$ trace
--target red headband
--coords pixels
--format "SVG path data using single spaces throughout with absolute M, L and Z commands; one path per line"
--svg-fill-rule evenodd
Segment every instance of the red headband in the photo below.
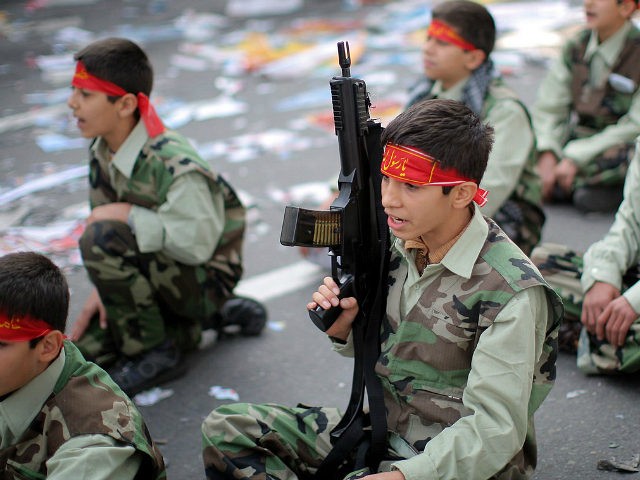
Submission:
M 111 96 L 123 96 L 128 92 L 121 87 L 113 83 L 94 76 L 88 72 L 82 62 L 78 61 L 76 67 L 75 73 L 71 83 L 75 87 L 89 90 L 93 90 L 101 92 Z M 138 102 L 138 108 L 140 112 L 141 119 L 143 120 L 149 136 L 154 137 L 164 132 L 165 128 L 161 120 L 157 114 L 147 95 L 141 92 L 136 95 Z
M 457 46 L 466 51 L 477 50 L 476 46 L 466 40 L 455 31 L 454 28 L 439 20 L 433 20 L 429 26 L 427 32 L 427 37 L 432 37 Z
M 382 174 L 400 181 L 416 185 L 453 186 L 466 182 L 473 182 L 473 180 L 464 178 L 454 169 L 444 169 L 439 166 L 439 162 L 432 157 L 414 148 L 388 143 L 386 143 L 381 169 Z M 488 191 L 479 187 L 473 199 L 481 208 L 487 201 Z
M 5 313 L 0 313 L 0 341 L 9 342 L 19 342 L 28 341 L 45 335 L 54 330 L 49 324 L 42 320 L 33 318 L 27 316 L 23 317 L 8 317 Z

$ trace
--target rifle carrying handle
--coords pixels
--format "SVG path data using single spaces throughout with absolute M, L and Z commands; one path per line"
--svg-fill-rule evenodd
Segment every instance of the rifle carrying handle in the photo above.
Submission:
M 309 315 L 312 321 L 320 330 L 324 332 L 330 328 L 343 310 L 340 306 L 332 307 L 326 311 L 322 307 L 318 306 L 313 310 L 309 310 Z M 337 297 L 340 299 L 352 296 L 354 295 L 353 284 L 353 276 L 349 274 L 340 286 L 340 293 Z

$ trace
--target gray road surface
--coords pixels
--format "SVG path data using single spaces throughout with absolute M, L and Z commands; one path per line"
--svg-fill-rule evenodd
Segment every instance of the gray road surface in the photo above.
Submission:
M 225 402 L 208 395 L 212 385 L 234 388 L 242 401 L 345 405 L 350 388 L 351 364 L 330 352 L 327 340 L 309 323 L 304 306 L 323 272 L 302 262 L 295 249 L 283 247 L 278 242 L 284 204 L 291 200 L 311 204 L 323 190 L 310 182 L 323 182 L 337 171 L 337 144 L 332 133 L 308 124 L 308 115 L 329 112 L 328 79 L 338 73 L 333 59 L 298 73 L 302 67 L 282 67 L 273 77 L 264 72 L 247 72 L 230 52 L 242 42 L 248 31 L 267 33 L 272 51 L 291 46 L 292 38 L 282 34 L 302 19 L 329 19 L 335 28 L 340 21 L 361 22 L 348 31 L 314 34 L 330 45 L 336 37 L 358 44 L 359 32 L 368 31 L 367 50 L 352 71 L 366 80 L 375 103 L 399 99 L 420 72 L 416 46 L 399 47 L 393 28 L 380 35 L 386 24 L 406 25 L 421 18 L 417 2 L 381 2 L 353 10 L 340 1 L 301 1 L 291 14 L 230 17 L 266 2 L 127 0 L 53 0 L 42 2 L 4 1 L 0 10 L 0 93 L 0 195 L 58 171 L 84 165 L 84 148 L 44 151 L 45 134 L 61 134 L 65 145 L 78 136 L 65 114 L 64 100 L 55 100 L 68 85 L 64 69 L 56 70 L 56 63 L 94 36 L 121 35 L 140 39 L 152 58 L 157 76 L 153 98 L 167 115 L 196 102 L 218 101 L 212 109 L 219 114 L 226 109 L 241 109 L 228 116 L 213 116 L 184 123 L 178 128 L 209 153 L 211 163 L 239 188 L 253 206 L 245 253 L 246 275 L 243 290 L 264 300 L 270 312 L 270 327 L 258 338 L 228 337 L 189 358 L 190 369 L 185 377 L 166 386 L 174 395 L 142 410 L 154 437 L 158 440 L 169 464 L 169 478 L 184 480 L 204 478 L 200 454 L 200 423 L 213 408 Z M 596 461 L 614 456 L 624 460 L 640 452 L 638 387 L 640 378 L 583 377 L 576 369 L 572 356 L 560 356 L 558 382 L 536 417 L 540 452 L 537 479 L 612 479 L 622 474 L 597 471 Z M 63 217 L 79 218 L 68 207 L 86 204 L 85 181 L 68 182 L 0 205 L 4 249 L 9 238 L 7 227 L 48 227 Z M 567 206 L 547 207 L 544 240 L 570 244 L 582 250 L 605 233 L 613 219 L 611 215 L 584 215 Z M 538 56 L 516 52 L 515 73 L 507 79 L 530 104 L 545 67 Z M 72 291 L 72 322 L 90 288 L 82 269 L 73 267 L 73 256 L 68 251 L 55 256 L 68 270 Z M 529 3 L 522 2 L 513 9 L 523 18 L 536 19 Z M 271 2 L 274 7 L 296 6 L 294 2 Z M 259 37 L 252 37 L 248 44 L 259 47 Z M 308 62 L 321 51 L 301 59 Z M 538 8 L 556 5 L 545 1 Z M 206 50 L 214 45 L 223 50 Z

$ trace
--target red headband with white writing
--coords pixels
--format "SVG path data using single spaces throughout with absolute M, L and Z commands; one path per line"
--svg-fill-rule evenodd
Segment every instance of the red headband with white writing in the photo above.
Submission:
M 95 76 L 89 73 L 81 61 L 77 61 L 76 70 L 73 78 L 71 84 L 78 88 L 98 91 L 106 94 L 110 96 L 123 96 L 128 92 L 121 87 L 113 83 Z M 136 95 L 138 102 L 138 107 L 141 118 L 144 123 L 149 136 L 154 137 L 164 132 L 165 128 L 161 120 L 157 114 L 147 95 L 141 92 Z
M 16 316 L 10 317 L 4 313 L 0 313 L 0 341 L 9 342 L 17 342 L 28 341 L 45 335 L 54 330 L 49 324 L 42 320 L 26 316 Z
M 466 51 L 477 50 L 476 46 L 466 40 L 460 35 L 449 25 L 439 20 L 433 20 L 429 26 L 427 32 L 427 37 L 432 37 L 457 46 Z
M 453 168 L 443 169 L 437 160 L 423 152 L 415 148 L 398 145 L 391 143 L 386 143 L 381 169 L 382 174 L 400 181 L 421 186 L 425 185 L 440 186 L 455 186 L 467 182 L 475 182 L 462 176 Z M 487 202 L 488 192 L 480 187 L 472 200 L 482 207 Z

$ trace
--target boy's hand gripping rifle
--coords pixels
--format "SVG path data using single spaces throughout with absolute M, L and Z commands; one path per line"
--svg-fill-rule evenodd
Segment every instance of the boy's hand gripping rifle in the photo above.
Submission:
M 286 206 L 280 241 L 285 246 L 328 247 L 331 258 L 332 276 L 341 288 L 340 298 L 353 296 L 357 299 L 360 309 L 352 330 L 355 353 L 353 381 L 350 401 L 342 420 L 332 432 L 333 449 L 315 478 L 330 478 L 348 453 L 364 439 L 363 397 L 366 388 L 372 427 L 371 448 L 363 462 L 374 469 L 386 450 L 386 419 L 380 383 L 373 370 L 379 354 L 379 339 L 380 323 L 386 308 L 388 251 L 389 237 L 386 216 L 382 208 L 380 190 L 382 151 L 380 140 L 382 129 L 380 122 L 369 117 L 370 102 L 364 81 L 350 77 L 351 60 L 348 43 L 338 42 L 338 56 L 342 74 L 330 80 L 336 134 L 338 138 L 341 168 L 338 180 L 338 195 L 328 210 L 310 210 Z M 328 329 L 342 311 L 338 306 L 325 311 L 319 308 L 309 312 L 314 324 L 324 332 Z

